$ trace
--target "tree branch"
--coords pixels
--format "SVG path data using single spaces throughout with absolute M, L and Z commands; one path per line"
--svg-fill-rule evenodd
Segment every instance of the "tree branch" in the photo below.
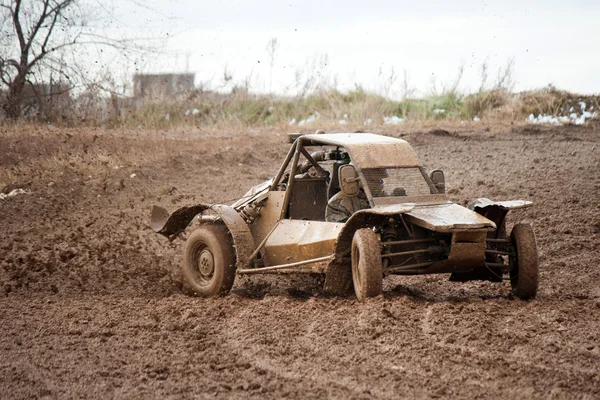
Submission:
M 43 53 L 38 54 L 27 66 L 28 70 L 32 67 L 45 56 L 62 48 L 78 45 L 86 45 L 90 44 L 97 45 L 102 45 L 106 46 L 111 47 L 118 50 L 125 50 L 114 42 L 109 40 L 102 41 L 100 40 L 89 40 L 91 41 L 69 42 L 65 43 L 55 46 Z
M 26 44 L 25 53 L 28 53 L 30 48 L 33 40 L 34 39 L 43 23 L 46 19 L 48 15 L 46 14 L 48 6 L 50 0 L 44 0 L 43 3 L 44 7 L 39 19 L 32 30 L 28 37 Z
M 60 14 L 57 11 L 54 15 L 52 22 L 49 28 L 48 27 L 48 32 L 44 41 L 42 45 L 41 46 L 41 53 L 45 53 L 45 50 L 49 40 L 52 34 L 58 18 Z
M 19 42 L 20 48 L 22 53 L 26 46 L 25 40 L 22 29 L 21 23 L 19 17 L 20 10 L 21 4 L 21 0 L 15 0 L 15 9 L 10 9 L 11 11 L 13 22 L 17 35 Z

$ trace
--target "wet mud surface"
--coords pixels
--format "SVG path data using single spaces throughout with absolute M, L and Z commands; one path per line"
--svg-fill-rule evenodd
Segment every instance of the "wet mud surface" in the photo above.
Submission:
M 509 127 L 496 131 L 471 127 L 455 131 L 414 131 L 404 134 L 428 169 L 444 169 L 450 197 L 460 203 L 483 196 L 496 200 L 533 199 L 535 208 L 513 213 L 509 224 L 523 220 L 534 224 L 540 254 L 540 290 L 537 299 L 525 303 L 510 296 L 510 282 L 449 282 L 447 275 L 387 278 L 382 296 L 360 304 L 353 298 L 327 297 L 320 289 L 320 280 L 303 276 L 254 276 L 238 278 L 229 297 L 204 300 L 184 291 L 180 270 L 183 240 L 167 241 L 149 229 L 150 207 L 156 203 L 171 210 L 190 203 L 233 201 L 253 185 L 273 176 L 289 147 L 284 136 L 268 132 L 183 135 L 138 135 L 134 144 L 124 137 L 103 137 L 107 133 L 71 131 L 72 138 L 42 133 L 24 143 L 0 136 L 0 167 L 12 174 L 14 184 L 31 192 L 0 201 L 0 392 L 3 398 L 378 398 L 599 398 L 600 386 L 600 125 L 581 127 Z M 70 156 L 65 168 L 52 169 L 50 161 L 58 163 Z M 28 149 L 26 142 L 39 146 L 40 151 Z

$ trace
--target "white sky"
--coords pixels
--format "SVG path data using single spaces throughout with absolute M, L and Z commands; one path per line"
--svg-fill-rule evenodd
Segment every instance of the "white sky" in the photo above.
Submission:
M 480 81 L 479 68 L 487 58 L 490 67 L 488 83 L 496 78 L 498 68 L 514 57 L 515 90 L 543 87 L 551 83 L 560 88 L 582 93 L 600 93 L 600 0 L 492 1 L 413 1 L 326 1 L 322 0 L 288 1 L 265 0 L 259 1 L 230 1 L 154 0 L 150 5 L 155 11 L 128 7 L 118 11 L 124 20 L 140 22 L 157 35 L 169 36 L 168 47 L 163 56 L 139 61 L 138 72 L 167 72 L 188 70 L 196 73 L 196 83 L 205 82 L 213 89 L 221 86 L 224 67 L 232 73 L 234 81 L 240 82 L 251 75 L 251 91 L 269 91 L 270 69 L 266 47 L 271 38 L 276 37 L 279 43 L 272 74 L 273 91 L 292 94 L 295 72 L 304 68 L 306 72 L 325 74 L 331 82 L 335 77 L 339 88 L 347 89 L 359 84 L 370 90 L 384 91 L 385 78 L 393 67 L 399 77 L 390 90 L 392 96 L 399 96 L 403 70 L 407 71 L 410 85 L 423 95 L 431 90 L 433 76 L 439 88 L 456 78 L 459 65 L 464 64 L 465 72 L 460 88 L 468 91 L 478 89 Z M 307 66 L 316 58 L 325 56 L 328 60 L 326 67 Z

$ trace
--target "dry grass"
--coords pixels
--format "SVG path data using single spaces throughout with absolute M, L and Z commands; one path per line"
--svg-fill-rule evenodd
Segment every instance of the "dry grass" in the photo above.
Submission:
M 53 109 L 50 116 L 38 116 L 37 121 L 51 122 L 60 126 L 89 126 L 138 130 L 191 129 L 256 129 L 275 128 L 279 130 L 295 130 L 309 127 L 371 129 L 384 126 L 384 119 L 396 116 L 405 122 L 444 121 L 470 121 L 474 119 L 487 119 L 493 121 L 523 121 L 531 114 L 568 115 L 581 112 L 578 102 L 583 101 L 597 111 L 600 106 L 600 96 L 584 96 L 562 91 L 552 87 L 521 93 L 512 93 L 505 87 L 497 86 L 491 89 L 482 89 L 472 94 L 464 94 L 455 89 L 448 90 L 419 99 L 408 98 L 398 101 L 358 88 L 352 91 L 344 92 L 331 88 L 321 88 L 302 96 L 286 97 L 253 94 L 244 88 L 234 88 L 229 94 L 198 90 L 172 97 L 133 99 L 114 96 L 107 98 L 93 92 L 86 93 L 66 104 L 62 110 Z
M 98 117 L 85 120 L 87 124 L 115 127 L 154 129 L 169 129 L 174 127 L 237 129 L 274 127 L 280 129 L 297 127 L 300 122 L 305 121 L 302 126 L 323 127 L 340 127 L 347 125 L 366 127 L 383 126 L 385 118 L 397 117 L 407 121 L 431 121 L 450 120 L 469 121 L 476 117 L 482 119 L 518 121 L 526 119 L 529 114 L 569 115 L 572 111 L 581 112 L 577 103 L 584 101 L 597 110 L 600 105 L 600 96 L 582 96 L 550 88 L 515 94 L 502 88 L 482 91 L 469 95 L 452 92 L 429 96 L 422 99 L 410 99 L 395 101 L 376 94 L 358 90 L 347 92 L 335 90 L 321 90 L 303 97 L 280 97 L 251 94 L 243 90 L 227 94 L 205 93 L 194 93 L 177 98 L 146 99 L 135 102 L 129 100 L 121 101 L 107 117 Z
M 533 114 L 536 115 L 540 114 L 557 115 L 569 115 L 570 113 L 580 111 L 579 102 L 585 102 L 588 110 L 593 107 L 594 111 L 600 109 L 600 96 L 590 96 L 580 95 L 560 90 L 551 86 L 540 90 L 525 92 L 520 95 L 520 114 L 525 115 Z

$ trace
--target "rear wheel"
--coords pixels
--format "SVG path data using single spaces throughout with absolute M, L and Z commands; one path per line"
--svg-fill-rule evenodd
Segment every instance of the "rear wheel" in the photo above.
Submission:
M 513 227 L 511 238 L 514 250 L 516 254 L 511 257 L 511 264 L 510 277 L 513 294 L 518 297 L 525 300 L 534 298 L 537 295 L 539 270 L 538 265 L 538 256 L 535 235 L 531 224 L 518 224 Z
M 185 247 L 183 265 L 183 275 L 189 287 L 203 297 L 208 297 L 228 294 L 234 282 L 236 257 L 232 241 L 225 228 L 217 225 L 205 225 L 195 230 L 188 238 Z
M 382 269 L 381 248 L 377 235 L 370 229 L 364 228 L 356 231 L 353 238 L 351 251 L 352 275 L 355 293 L 359 301 L 369 297 L 374 297 L 382 293 Z

